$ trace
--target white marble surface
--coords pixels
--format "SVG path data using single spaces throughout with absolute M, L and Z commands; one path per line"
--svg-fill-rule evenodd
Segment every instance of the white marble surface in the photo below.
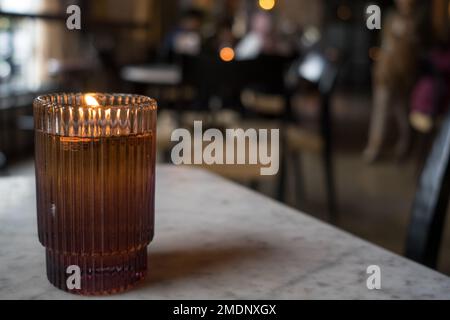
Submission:
M 107 297 L 115 299 L 239 299 L 417 299 L 450 298 L 450 278 L 373 245 L 280 204 L 254 192 L 199 169 L 163 166 L 157 170 L 156 236 L 149 248 L 149 277 L 128 292 Z M 75 299 L 86 298 L 63 292 L 50 285 L 45 276 L 44 249 L 38 241 L 36 233 L 35 192 L 34 180 L 30 177 L 0 178 L 0 299 Z M 368 290 L 366 286 L 366 267 L 372 264 L 380 265 L 382 274 L 382 290 Z

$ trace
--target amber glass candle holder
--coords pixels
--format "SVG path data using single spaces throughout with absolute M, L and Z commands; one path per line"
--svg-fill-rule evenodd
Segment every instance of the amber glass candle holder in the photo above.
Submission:
M 123 291 L 145 277 L 147 270 L 147 247 L 153 237 L 154 231 L 155 142 L 156 118 L 157 109 L 155 100 L 144 96 L 123 94 L 99 94 L 64 93 L 40 96 L 34 100 L 35 134 L 35 150 L 38 230 L 39 240 L 46 249 L 46 259 L 47 277 L 53 285 L 63 290 L 80 294 L 107 294 Z

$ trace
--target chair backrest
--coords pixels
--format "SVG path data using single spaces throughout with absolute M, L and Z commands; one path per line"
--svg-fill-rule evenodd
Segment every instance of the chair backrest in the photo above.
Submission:
M 413 204 L 412 213 L 406 245 L 406 257 L 433 268 L 436 268 L 443 230 L 450 192 L 450 113 L 449 111 L 436 138 L 419 180 L 418 186 Z
M 283 79 L 283 69 L 287 59 L 282 57 L 272 56 L 261 56 L 253 60 L 241 61 L 234 60 L 229 62 L 220 61 L 219 57 L 206 55 L 200 55 L 195 57 L 185 57 L 183 61 L 183 66 L 184 82 L 195 86 L 200 89 L 201 93 L 207 98 L 214 96 L 221 98 L 226 98 L 232 96 L 238 97 L 241 90 L 248 85 L 255 83 L 264 83 L 273 87 L 277 87 L 281 90 L 284 86 Z

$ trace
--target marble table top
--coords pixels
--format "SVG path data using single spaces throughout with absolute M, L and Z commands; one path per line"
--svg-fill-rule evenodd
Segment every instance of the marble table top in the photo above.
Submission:
M 157 170 L 156 221 L 155 238 L 149 247 L 149 276 L 130 291 L 106 297 L 114 299 L 397 299 L 450 299 L 450 278 L 362 240 L 245 188 L 203 170 L 184 167 L 158 166 Z M 53 287 L 46 279 L 44 249 L 38 241 L 36 231 L 35 186 L 33 177 L 0 177 L 0 299 L 93 299 L 63 292 Z M 367 275 L 366 270 L 369 265 L 378 265 L 381 270 L 381 290 L 369 290 L 366 285 Z

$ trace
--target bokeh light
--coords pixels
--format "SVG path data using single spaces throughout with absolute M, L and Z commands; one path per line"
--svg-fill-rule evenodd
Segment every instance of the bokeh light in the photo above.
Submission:
M 275 4 L 275 0 L 259 0 L 259 5 L 262 9 L 266 10 L 270 10 L 274 8 Z
M 228 47 L 225 47 L 221 49 L 219 54 L 221 59 L 222 60 L 226 62 L 232 61 L 234 59 L 235 55 L 234 51 L 232 48 Z

